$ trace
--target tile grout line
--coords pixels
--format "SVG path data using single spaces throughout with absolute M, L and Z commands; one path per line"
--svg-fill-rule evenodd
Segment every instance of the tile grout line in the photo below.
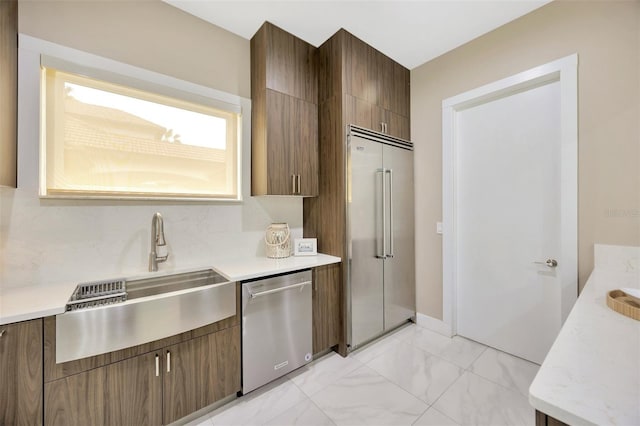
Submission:
M 259 422 L 260 425 L 263 425 L 281 415 L 287 411 L 291 409 L 300 403 L 304 401 L 303 399 L 286 408 L 274 415 L 270 417 L 263 421 Z M 286 380 L 281 385 L 287 383 L 287 381 L 291 383 L 307 400 L 311 400 L 309 396 L 286 375 L 284 377 Z M 272 390 L 276 388 L 270 389 Z
M 390 383 L 400 389 L 403 390 L 419 401 L 425 404 L 426 406 L 425 410 L 412 422 L 412 426 L 416 422 L 431 408 L 446 416 L 457 424 L 457 422 L 435 408 L 433 406 L 440 398 L 453 384 L 459 380 L 466 370 L 454 363 L 440 356 L 415 345 L 411 342 L 403 342 L 403 340 L 408 340 L 409 336 L 404 339 L 399 339 L 399 343 L 404 343 L 425 354 L 428 356 L 432 356 L 438 359 L 454 366 L 463 372 L 431 403 L 427 402 L 413 394 L 410 390 L 406 389 L 402 386 L 392 381 L 368 365 L 372 361 L 382 356 L 392 348 L 390 348 L 377 355 L 376 357 L 363 364 Z M 487 348 L 485 347 L 481 353 Z
M 481 375 L 470 370 L 469 370 L 465 372 L 467 372 L 481 379 L 483 379 L 502 388 L 503 389 L 512 392 L 525 399 L 528 401 L 528 400 L 527 396 L 523 395 L 518 389 L 513 389 L 515 388 L 508 387 L 491 379 L 485 377 Z
M 507 390 L 516 392 L 519 395 L 523 397 L 528 400 L 528 396 L 522 394 L 518 388 L 514 388 L 506 386 L 504 384 L 496 382 L 496 381 L 482 375 L 476 372 L 471 370 L 471 369 L 475 363 L 486 350 L 491 347 L 487 346 L 483 351 L 470 365 L 465 371 L 469 371 L 468 372 L 497 385 Z M 504 352 L 494 348 L 491 348 L 496 351 L 513 357 L 517 359 L 523 360 L 527 362 L 531 362 L 515 356 L 506 352 Z
M 314 400 L 310 397 L 309 398 L 310 402 L 319 410 L 330 420 L 333 425 L 337 425 L 333 418 L 328 415 L 322 408 L 318 406 Z

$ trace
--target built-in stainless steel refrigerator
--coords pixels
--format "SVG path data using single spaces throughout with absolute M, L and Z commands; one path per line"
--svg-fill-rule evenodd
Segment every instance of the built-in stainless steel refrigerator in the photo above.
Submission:
M 413 143 L 354 126 L 349 126 L 347 141 L 347 233 L 347 272 L 346 295 L 347 342 L 350 351 L 415 317 L 415 264 L 414 219 Z

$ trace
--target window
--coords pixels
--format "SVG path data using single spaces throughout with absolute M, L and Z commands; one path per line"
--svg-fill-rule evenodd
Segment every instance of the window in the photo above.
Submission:
M 41 196 L 75 197 L 239 199 L 239 160 L 240 112 L 212 106 L 216 102 L 201 102 L 203 97 L 190 94 L 176 97 L 91 77 L 50 67 L 42 66 Z

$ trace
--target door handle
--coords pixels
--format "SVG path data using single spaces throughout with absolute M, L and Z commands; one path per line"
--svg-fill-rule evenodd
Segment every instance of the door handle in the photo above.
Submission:
M 377 170 L 376 174 L 380 173 L 382 177 L 381 181 L 382 191 L 382 254 L 377 254 L 376 258 L 382 259 L 386 259 L 386 248 L 387 244 L 386 243 L 386 192 L 385 181 L 386 169 L 382 168 Z
M 535 261 L 532 263 L 537 264 L 545 265 L 552 268 L 553 268 L 557 267 L 558 263 L 555 259 L 547 259 L 547 260 L 543 262 L 539 261 Z
M 393 243 L 394 237 L 393 209 L 393 170 L 389 168 L 386 172 L 389 176 L 389 253 L 385 253 L 387 257 L 392 258 L 394 257 L 394 247 Z

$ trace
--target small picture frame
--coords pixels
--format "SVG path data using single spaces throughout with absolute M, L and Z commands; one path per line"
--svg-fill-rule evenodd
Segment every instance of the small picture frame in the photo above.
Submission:
M 294 241 L 294 256 L 313 256 L 317 255 L 317 238 L 296 238 Z

